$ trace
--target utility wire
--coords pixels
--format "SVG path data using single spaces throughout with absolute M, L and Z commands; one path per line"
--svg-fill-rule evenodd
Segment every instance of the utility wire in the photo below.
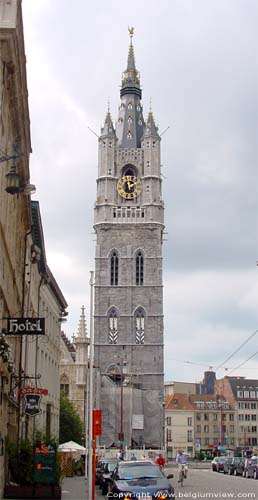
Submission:
M 220 368 L 224 366 L 227 361 L 228 361 L 245 345 L 258 333 L 258 329 L 250 335 L 233 353 L 222 363 L 217 367 L 216 366 L 215 371 L 219 370 Z
M 243 365 L 248 362 L 248 361 L 254 357 L 258 354 L 258 351 L 257 351 L 252 355 L 248 358 L 248 359 L 241 363 L 239 365 L 232 369 L 228 375 L 229 375 L 234 371 L 237 369 L 238 369 Z
M 169 356 L 169 360 L 175 361 L 179 363 L 188 364 L 190 364 L 203 367 L 211 369 L 213 368 L 213 365 L 211 364 L 207 365 L 194 362 L 186 360 L 180 360 L 176 358 L 170 358 Z

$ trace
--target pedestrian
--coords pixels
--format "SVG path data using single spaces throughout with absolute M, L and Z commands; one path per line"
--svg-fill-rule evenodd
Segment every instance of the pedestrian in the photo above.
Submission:
M 165 460 L 162 454 L 160 453 L 158 457 L 157 457 L 155 461 L 157 465 L 159 465 L 160 468 L 163 469 L 165 465 Z
M 134 453 L 131 455 L 131 461 L 136 461 L 137 459 L 137 458 Z

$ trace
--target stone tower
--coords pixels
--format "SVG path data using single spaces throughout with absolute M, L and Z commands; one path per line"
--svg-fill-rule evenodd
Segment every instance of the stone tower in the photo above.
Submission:
M 133 29 L 129 29 L 130 39 L 127 67 L 123 74 L 117 122 L 114 128 L 109 108 L 99 138 L 99 151 L 97 189 L 94 223 L 96 235 L 94 316 L 94 362 L 100 373 L 100 404 L 102 411 L 102 431 L 101 444 L 108 446 L 123 441 L 129 446 L 144 446 L 160 448 L 163 444 L 164 425 L 163 410 L 164 372 L 163 357 L 163 293 L 162 270 L 162 242 L 164 226 L 164 208 L 161 189 L 160 154 L 160 138 L 151 109 L 145 122 L 141 101 L 140 77 L 135 64 L 134 49 L 132 41 Z

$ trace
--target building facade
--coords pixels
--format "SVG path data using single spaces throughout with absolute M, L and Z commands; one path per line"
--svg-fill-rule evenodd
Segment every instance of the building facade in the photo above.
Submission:
M 88 351 L 90 339 L 87 335 L 85 310 L 83 305 L 79 323 L 77 334 L 73 336 L 73 342 L 70 341 L 62 331 L 61 346 L 60 373 L 60 388 L 68 397 L 74 406 L 83 423 L 85 423 L 85 413 L 87 404 L 88 386 Z
M 176 393 L 167 398 L 165 411 L 166 421 L 166 446 L 168 458 L 175 457 L 179 448 L 193 456 L 197 456 L 201 453 L 207 456 L 212 456 L 225 448 L 235 449 L 236 439 L 236 417 L 234 407 L 222 396 L 194 394 Z
M 0 0 L 0 451 L 0 499 L 2 494 L 7 471 L 6 443 L 7 439 L 15 443 L 26 436 L 32 438 L 36 430 L 58 437 L 59 415 L 59 367 L 60 345 L 60 321 L 67 304 L 47 264 L 44 245 L 43 231 L 37 202 L 31 202 L 31 191 L 29 161 L 31 150 L 26 63 L 24 43 L 21 0 Z M 44 317 L 46 324 L 46 334 L 40 338 L 35 335 L 7 335 L 7 317 L 16 318 Z M 24 400 L 20 390 L 27 386 L 49 389 L 48 394 L 42 396 L 41 414 L 35 417 L 24 415 Z
M 143 114 L 139 73 L 136 68 L 132 40 L 133 28 L 130 32 L 131 39 L 126 70 L 123 74 L 118 115 L 115 128 L 108 110 L 99 140 L 98 172 L 94 224 L 96 235 L 94 320 L 94 362 L 100 373 L 101 384 L 100 397 L 102 413 L 102 429 L 101 444 L 108 446 L 119 441 L 126 442 L 128 446 L 150 446 L 159 448 L 163 445 L 164 423 L 163 395 L 164 391 L 163 344 L 163 292 L 162 269 L 162 244 L 164 225 L 164 209 L 161 190 L 160 153 L 160 137 L 151 110 L 145 123 Z
M 258 442 L 258 379 L 247 379 L 244 377 L 229 377 L 227 376 L 222 379 L 217 380 L 216 387 L 217 394 L 223 394 L 227 399 L 229 401 L 235 412 L 235 447 L 241 449 L 257 448 Z

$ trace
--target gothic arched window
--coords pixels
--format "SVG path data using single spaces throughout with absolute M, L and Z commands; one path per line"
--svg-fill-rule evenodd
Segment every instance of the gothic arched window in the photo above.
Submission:
M 117 344 L 118 334 L 118 316 L 117 312 L 115 308 L 112 308 L 108 316 L 108 342 L 111 344 Z
M 63 374 L 61 377 L 60 382 L 60 391 L 64 393 L 67 396 L 69 396 L 69 380 L 67 376 L 68 375 Z
M 111 255 L 110 270 L 110 282 L 111 286 L 119 285 L 118 284 L 118 255 L 116 251 L 113 251 Z
M 136 285 L 143 285 L 144 277 L 144 260 L 143 253 L 140 251 L 138 251 L 136 255 Z
M 143 310 L 142 309 L 138 309 L 136 312 L 135 317 L 135 340 L 136 344 L 144 344 L 145 323 L 145 315 Z

